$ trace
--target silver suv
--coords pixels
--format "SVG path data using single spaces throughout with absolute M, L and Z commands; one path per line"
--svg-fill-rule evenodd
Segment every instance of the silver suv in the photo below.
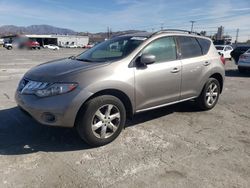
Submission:
M 165 30 L 154 33 L 145 33 L 131 34 L 115 37 L 99 44 L 77 56 L 58 60 L 39 65 L 33 68 L 25 74 L 18 87 L 16 94 L 16 100 L 18 105 L 40 123 L 53 126 L 76 127 L 80 137 L 93 146 L 100 146 L 108 143 L 112 141 L 119 135 L 123 128 L 127 117 L 132 117 L 133 114 L 169 105 L 189 100 L 194 99 L 202 110 L 208 110 L 213 108 L 216 104 L 223 87 L 224 76 L 225 74 L 224 66 L 211 40 L 193 33 L 180 30 Z

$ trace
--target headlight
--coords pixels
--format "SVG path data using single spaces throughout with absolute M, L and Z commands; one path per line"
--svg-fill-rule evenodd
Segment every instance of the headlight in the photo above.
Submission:
M 75 83 L 56 83 L 44 89 L 39 89 L 35 91 L 35 94 L 39 97 L 46 97 L 51 96 L 58 95 L 62 94 L 67 93 L 74 90 L 77 86 L 77 84 Z
M 19 85 L 19 89 L 18 90 L 23 94 L 34 94 L 38 96 L 39 97 L 45 97 L 63 94 L 72 91 L 76 88 L 78 84 L 76 83 L 52 83 L 54 84 L 49 83 L 39 82 L 27 80 L 23 79 L 20 83 Z

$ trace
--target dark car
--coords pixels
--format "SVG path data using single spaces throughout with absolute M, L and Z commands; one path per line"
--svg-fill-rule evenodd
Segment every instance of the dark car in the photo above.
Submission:
M 240 55 L 241 55 L 247 51 L 249 48 L 250 50 L 250 45 L 248 46 L 241 46 L 237 47 L 231 52 L 231 56 L 234 60 L 236 63 L 236 65 L 239 60 Z

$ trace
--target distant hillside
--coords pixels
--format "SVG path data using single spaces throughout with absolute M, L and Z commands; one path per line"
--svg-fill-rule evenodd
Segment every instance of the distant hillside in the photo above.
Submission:
M 17 34 L 63 34 L 61 35 L 67 34 L 72 35 L 78 33 L 74 31 L 69 29 L 61 28 L 48 25 L 33 25 L 25 27 L 10 25 L 0 26 L 0 35 Z
M 85 35 L 89 36 L 90 40 L 90 42 L 102 41 L 107 38 L 120 35 L 130 33 L 134 33 L 143 32 L 145 31 L 135 30 L 130 30 L 111 32 L 110 30 L 110 33 L 104 32 L 94 33 L 80 32 L 76 32 L 72 30 L 63 28 L 60 28 L 48 25 L 33 25 L 25 27 L 12 25 L 7 25 L 3 26 L 0 26 L 0 36 L 10 35 L 17 34 L 50 34 L 69 35 Z

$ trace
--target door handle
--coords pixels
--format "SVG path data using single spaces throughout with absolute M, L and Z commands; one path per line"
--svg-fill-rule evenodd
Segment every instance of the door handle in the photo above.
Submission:
M 172 73 L 176 73 L 180 71 L 180 69 L 176 67 L 172 69 L 171 72 Z
M 204 66 L 207 66 L 211 64 L 210 62 L 206 62 L 205 61 Z

